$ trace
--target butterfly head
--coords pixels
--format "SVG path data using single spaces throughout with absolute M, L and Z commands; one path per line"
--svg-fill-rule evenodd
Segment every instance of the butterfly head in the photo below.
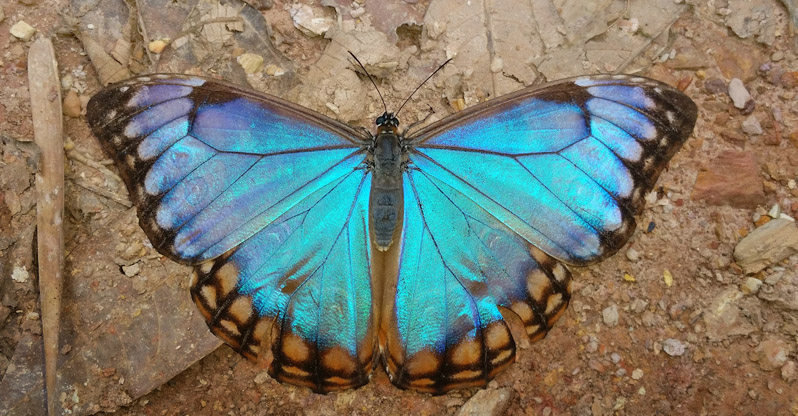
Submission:
M 399 124 L 399 120 L 394 113 L 385 112 L 376 119 L 376 124 L 380 130 L 387 128 L 392 130 L 396 128 Z

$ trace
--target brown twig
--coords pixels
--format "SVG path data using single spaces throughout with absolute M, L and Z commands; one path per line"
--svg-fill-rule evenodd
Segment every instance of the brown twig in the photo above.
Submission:
M 31 45 L 28 60 L 28 71 L 34 138 L 41 151 L 39 169 L 36 176 L 37 204 L 38 271 L 44 344 L 47 411 L 49 415 L 55 415 L 57 376 L 57 360 L 59 341 L 61 294 L 63 278 L 64 246 L 63 236 L 64 186 L 64 159 L 61 90 L 52 42 L 47 38 L 40 38 Z

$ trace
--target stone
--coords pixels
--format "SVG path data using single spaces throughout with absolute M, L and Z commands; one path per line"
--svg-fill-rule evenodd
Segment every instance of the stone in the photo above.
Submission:
M 783 73 L 780 77 L 780 81 L 782 85 L 788 88 L 793 88 L 798 86 L 798 71 L 788 71 Z
M 602 311 L 602 315 L 604 323 L 609 326 L 613 327 L 617 326 L 619 318 L 618 309 L 617 304 L 613 304 Z
M 727 83 L 723 80 L 719 78 L 714 77 L 707 79 L 704 83 L 704 87 L 706 91 L 712 94 L 724 94 L 728 92 L 728 88 Z
M 684 354 L 686 349 L 685 344 L 680 341 L 676 339 L 670 338 L 663 341 L 662 345 L 663 349 L 668 355 L 673 356 L 680 356 Z
M 139 263 L 134 263 L 134 264 L 127 266 L 122 266 L 122 270 L 124 274 L 128 277 L 132 277 L 136 275 L 140 272 L 140 267 Z
M 504 414 L 510 406 L 513 395 L 512 389 L 508 388 L 501 388 L 494 390 L 480 390 L 465 403 L 457 412 L 457 416 L 499 416 Z
M 756 298 L 744 298 L 742 293 L 736 288 L 729 288 L 714 298 L 708 307 L 704 310 L 702 315 L 706 329 L 706 335 L 711 342 L 720 341 L 728 337 L 740 335 L 745 336 L 756 330 L 756 327 L 749 321 L 748 317 L 749 313 L 748 309 L 750 302 L 757 302 Z
M 250 74 L 254 74 L 260 72 L 263 68 L 264 62 L 264 58 L 258 54 L 250 53 L 245 53 L 240 55 L 236 59 L 240 66 L 244 69 L 245 73 Z
M 738 78 L 745 82 L 752 81 L 757 78 L 760 64 L 765 60 L 759 50 L 753 47 L 750 47 L 739 41 L 728 37 L 721 37 L 718 43 L 713 46 L 713 57 L 717 65 L 723 76 L 727 79 Z
M 739 146 L 743 146 L 747 140 L 746 136 L 742 134 L 735 130 L 728 129 L 720 132 L 721 137 L 727 141 L 731 143 Z M 722 113 L 725 114 L 727 113 Z
M 148 47 L 148 48 L 151 52 L 157 54 L 161 54 L 167 45 L 168 44 L 168 40 L 160 39 L 149 42 Z
M 26 283 L 30 275 L 25 266 L 15 266 L 12 272 L 11 277 L 14 282 L 21 283 Z
M 637 368 L 633 370 L 631 377 L 635 380 L 639 380 L 643 377 L 644 373 L 642 369 L 638 368 Z
M 752 295 L 757 293 L 762 285 L 762 281 L 756 278 L 752 277 L 747 277 L 743 283 L 740 288 L 743 293 L 747 295 Z
M 63 100 L 63 105 L 62 110 L 63 114 L 69 117 L 76 118 L 80 116 L 81 112 L 81 102 L 79 96 L 75 90 L 70 89 L 67 93 Z
M 728 93 L 733 102 L 734 106 L 739 109 L 745 109 L 748 103 L 753 101 L 752 97 L 748 91 L 745 87 L 742 81 L 738 78 L 734 78 L 729 82 L 728 89 Z
M 633 262 L 637 262 L 639 260 L 640 256 L 638 252 L 638 251 L 631 247 L 626 251 L 626 255 L 627 259 Z
M 789 311 L 798 311 L 798 274 L 785 274 L 774 283 L 771 290 L 760 291 L 756 297 L 769 302 L 775 307 Z
M 798 252 L 798 225 L 792 220 L 781 218 L 776 218 L 757 228 L 738 243 L 734 250 L 734 259 L 746 274 L 756 273 Z
M 791 382 L 796 379 L 796 361 L 788 361 L 781 367 L 781 376 L 784 381 Z
M 791 352 L 790 345 L 779 339 L 770 338 L 761 342 L 756 348 L 754 352 L 754 361 L 758 362 L 761 369 L 765 371 L 770 371 L 781 368 L 786 363 Z
M 319 17 L 322 13 L 320 9 L 315 9 L 309 5 L 293 5 L 290 10 L 290 14 L 292 18 L 295 27 L 308 36 L 320 36 L 326 33 L 336 22 L 331 17 L 323 16 Z
M 36 31 L 36 29 L 29 25 L 27 22 L 21 20 L 11 26 L 9 33 L 15 37 L 19 39 L 24 41 L 28 41 L 32 38 Z
M 742 127 L 743 132 L 749 135 L 760 135 L 764 132 L 757 117 L 753 113 L 744 120 L 741 127 Z
M 727 205 L 737 208 L 755 208 L 764 198 L 764 186 L 759 167 L 753 155 L 746 152 L 724 151 L 713 160 L 707 170 L 698 173 L 691 195 L 692 200 L 702 200 L 711 205 Z

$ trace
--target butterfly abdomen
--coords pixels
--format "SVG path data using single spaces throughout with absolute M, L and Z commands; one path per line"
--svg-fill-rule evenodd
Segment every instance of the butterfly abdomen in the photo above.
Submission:
M 402 160 L 401 149 L 399 145 L 399 138 L 395 133 L 382 132 L 376 135 L 373 153 L 373 178 L 370 196 L 369 208 L 376 245 L 379 250 L 384 251 L 389 248 L 393 240 L 393 236 L 399 222 L 398 220 L 403 199 L 402 176 L 401 168 Z

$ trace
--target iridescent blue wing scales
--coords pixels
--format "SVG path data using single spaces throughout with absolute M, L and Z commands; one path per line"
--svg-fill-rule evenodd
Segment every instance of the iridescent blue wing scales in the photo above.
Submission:
M 643 196 L 653 185 L 666 163 L 690 135 L 697 115 L 696 105 L 681 92 L 657 81 L 627 76 L 600 76 L 573 79 L 524 90 L 472 108 L 424 129 L 409 140 L 415 145 L 409 159 L 416 167 L 456 188 L 528 241 L 554 257 L 571 264 L 584 265 L 603 259 L 617 251 L 628 239 L 635 227 L 634 216 L 642 207 Z
M 580 265 L 595 262 L 616 252 L 634 231 L 634 215 L 642 209 L 642 196 L 651 189 L 663 167 L 691 133 L 698 112 L 694 103 L 682 93 L 657 81 L 623 76 L 602 76 L 567 80 L 521 91 L 475 107 L 429 126 L 408 139 L 410 164 L 405 176 L 404 229 L 399 251 L 397 290 L 385 296 L 386 313 L 382 318 L 386 367 L 395 385 L 433 393 L 485 383 L 514 359 L 515 349 L 501 311 L 511 311 L 523 320 L 531 340 L 541 339 L 568 304 L 569 272 L 561 262 Z
M 382 326 L 385 330 L 382 342 L 387 371 L 393 383 L 400 387 L 436 394 L 459 388 L 482 386 L 515 360 L 515 344 L 500 309 L 509 309 L 520 317 L 530 338 L 536 340 L 543 337 L 566 308 L 570 297 L 570 274 L 566 268 L 519 236 L 456 189 L 418 169 L 409 169 L 405 175 L 404 226 L 400 245 L 398 280 L 395 293 L 386 294 Z
M 366 384 L 376 356 L 372 319 L 371 273 L 367 206 L 370 175 L 363 167 L 367 137 L 358 130 L 282 100 L 209 79 L 171 75 L 156 75 L 129 80 L 101 91 L 89 102 L 87 119 L 107 154 L 113 158 L 139 212 L 140 223 L 156 250 L 177 261 L 196 266 L 191 293 L 213 332 L 250 359 L 265 357 L 268 346 L 273 356 L 269 371 L 276 378 L 323 392 Z

